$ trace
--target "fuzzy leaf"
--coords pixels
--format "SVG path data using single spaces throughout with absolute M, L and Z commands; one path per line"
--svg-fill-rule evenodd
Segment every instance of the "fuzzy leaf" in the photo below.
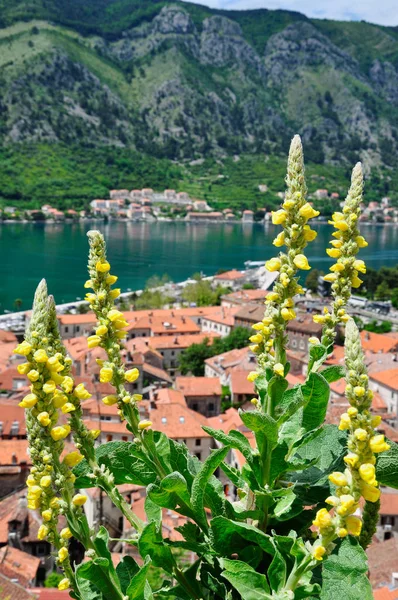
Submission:
M 304 409 L 302 426 L 308 431 L 315 429 L 324 422 L 326 414 L 330 391 L 328 383 L 324 377 L 317 373 L 310 373 L 310 374 L 305 384 L 301 386 L 303 395 L 306 401 L 306 405 Z
M 126 591 L 133 577 L 139 572 L 140 568 L 133 558 L 126 554 L 118 564 L 116 568 L 117 575 L 119 579 L 123 593 L 126 594 Z
M 368 570 L 366 554 L 355 539 L 347 536 L 333 552 L 323 564 L 322 573 L 322 591 L 320 596 L 321 600 L 336 600 L 336 598 L 344 598 L 344 600 L 372 600 L 373 596 L 370 583 L 366 575 Z
M 244 424 L 252 431 L 256 433 L 263 433 L 271 444 L 276 444 L 278 437 L 278 427 L 276 421 L 270 416 L 259 411 L 251 411 L 245 412 L 239 409 L 239 414 Z
M 222 572 L 222 576 L 229 581 L 234 588 L 238 591 L 242 598 L 246 600 L 271 600 L 272 596 L 268 592 L 270 592 L 266 576 L 257 572 L 247 564 L 243 562 L 235 560 L 222 559 L 221 563 L 225 570 Z
M 162 537 L 161 530 L 157 528 L 155 523 L 151 521 L 144 529 L 139 539 L 138 545 L 139 551 L 142 557 L 145 558 L 149 555 L 152 560 L 154 566 L 162 568 L 167 572 L 172 574 L 175 562 L 170 549 L 164 542 Z
M 297 386 L 285 391 L 282 398 L 281 403 L 277 407 L 276 412 L 278 416 L 278 426 L 280 426 L 286 421 L 294 414 L 305 405 L 307 401 L 302 392 L 301 386 Z
M 344 367 L 339 365 L 331 365 L 322 370 L 320 373 L 326 380 L 328 383 L 332 383 L 344 377 L 345 377 L 346 371 Z
M 252 525 L 242 522 L 235 522 L 223 517 L 216 517 L 211 520 L 210 524 L 213 541 L 213 545 L 216 551 L 223 556 L 225 554 L 229 555 L 235 552 L 239 553 L 244 548 L 248 546 L 247 541 L 257 545 L 270 555 L 274 554 L 274 548 L 268 535 Z
M 143 566 L 133 577 L 127 589 L 126 594 L 130 600 L 148 600 L 153 598 L 151 590 L 147 580 L 148 570 L 152 561 L 147 557 Z
M 201 521 L 207 524 L 207 520 L 204 508 L 204 499 L 206 486 L 210 478 L 228 453 L 229 449 L 230 448 L 227 447 L 212 451 L 203 464 L 201 469 L 196 476 L 192 484 L 191 499 L 192 508 L 196 516 Z
M 379 482 L 382 485 L 398 489 L 398 444 L 387 440 L 390 445 L 390 449 L 387 451 L 379 454 L 377 458 L 376 471 L 376 475 Z

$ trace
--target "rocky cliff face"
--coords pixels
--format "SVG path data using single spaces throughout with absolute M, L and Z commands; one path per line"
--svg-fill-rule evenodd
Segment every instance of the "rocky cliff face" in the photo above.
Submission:
M 190 5 L 172 4 L 162 8 L 152 18 L 125 30 L 111 40 L 99 36 L 83 37 L 69 30 L 43 22 L 40 26 L 21 25 L 18 40 L 6 29 L 1 30 L 0 44 L 8 48 L 0 62 L 3 72 L 0 90 L 0 134 L 4 143 L 44 140 L 100 145 L 105 144 L 130 146 L 158 155 L 190 159 L 207 153 L 268 152 L 285 149 L 288 138 L 297 131 L 303 134 L 309 158 L 318 162 L 351 162 L 360 148 L 364 161 L 373 163 L 397 156 L 398 75 L 397 66 L 391 57 L 398 55 L 398 40 L 390 35 L 389 52 L 376 58 L 378 48 L 370 49 L 371 60 L 365 65 L 358 60 L 355 48 L 317 26 L 317 22 L 299 19 L 264 33 L 264 44 L 259 36 L 251 37 L 247 19 L 241 23 L 227 15 L 207 13 L 199 18 Z M 252 29 L 256 32 L 254 10 Z

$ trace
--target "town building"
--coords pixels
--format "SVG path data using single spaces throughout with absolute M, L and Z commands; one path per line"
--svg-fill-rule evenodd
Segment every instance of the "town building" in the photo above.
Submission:
M 235 270 L 226 271 L 222 273 L 215 275 L 213 280 L 215 284 L 234 290 L 238 290 L 247 279 L 247 273 L 239 271 L 234 269 Z
M 218 309 L 205 317 L 203 317 L 201 325 L 202 332 L 206 332 L 219 334 L 221 337 L 225 337 L 230 334 L 235 325 L 235 315 L 238 311 L 240 307 L 233 307 L 229 308 L 221 306 Z
M 182 392 L 186 400 L 187 406 L 192 410 L 198 412 L 206 417 L 211 417 L 219 414 L 221 406 L 221 398 L 222 392 L 220 380 L 216 377 L 184 377 L 180 376 L 176 378 L 175 386 L 178 391 Z

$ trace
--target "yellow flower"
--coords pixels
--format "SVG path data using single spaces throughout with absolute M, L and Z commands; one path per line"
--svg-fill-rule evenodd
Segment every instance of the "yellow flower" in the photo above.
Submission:
M 119 288 L 115 288 L 109 292 L 110 297 L 113 299 L 115 299 L 119 297 L 121 292 L 121 289 Z
M 55 408 L 62 408 L 67 402 L 67 396 L 61 392 L 57 390 L 52 399 L 52 402 Z
M 105 260 L 101 260 L 96 263 L 96 270 L 99 272 L 103 273 L 107 273 L 110 269 L 110 263 Z
M 76 387 L 74 391 L 74 395 L 81 400 L 85 400 L 90 398 L 92 396 L 90 392 L 85 388 L 84 383 L 79 383 Z
M 115 309 L 111 309 L 107 314 L 107 318 L 112 322 L 123 317 L 123 313 Z
M 273 367 L 273 372 L 282 377 L 284 376 L 284 367 L 282 363 L 276 363 Z
M 67 438 L 70 433 L 70 426 L 68 425 L 62 425 L 64 426 L 59 426 L 52 428 L 51 432 L 51 436 L 54 441 L 58 441 Z
M 100 382 L 102 383 L 106 383 L 111 381 L 113 377 L 113 369 L 110 367 L 102 367 L 100 370 Z
M 306 219 L 314 218 L 320 214 L 319 211 L 314 210 L 310 203 L 306 202 L 299 210 L 299 214 Z
M 61 547 L 58 552 L 58 560 L 59 562 L 63 562 L 68 556 L 68 551 L 66 547 Z
M 330 267 L 330 271 L 335 272 L 340 272 L 344 271 L 345 267 L 343 263 L 338 262 L 336 263 Z
M 285 210 L 281 209 L 277 211 L 272 211 L 272 223 L 275 225 L 279 225 L 284 223 L 287 217 L 287 213 Z
M 45 351 L 46 350 L 40 349 L 36 351 L 35 350 L 33 357 L 36 362 L 41 363 L 47 363 L 48 359 L 48 357 Z
M 357 236 L 355 240 L 359 248 L 364 248 L 368 246 L 368 243 L 363 236 Z
M 49 425 L 51 421 L 48 412 L 44 411 L 45 412 L 41 412 L 37 417 L 37 419 L 42 426 L 45 427 Z
M 341 256 L 341 252 L 340 250 L 336 248 L 331 248 L 333 249 L 327 249 L 326 252 L 331 258 L 338 258 Z
M 349 429 L 351 426 L 351 420 L 348 414 L 347 413 L 343 413 L 340 418 L 339 430 L 343 431 Z
M 24 341 L 16 347 L 13 351 L 13 353 L 18 354 L 25 356 L 28 356 L 32 351 L 32 346 L 28 342 Z
M 366 441 L 368 436 L 368 435 L 367 431 L 361 428 L 357 428 L 354 433 L 355 437 L 360 441 Z
M 38 397 L 33 393 L 29 393 L 31 394 L 26 395 L 23 399 L 19 404 L 20 407 L 25 408 L 31 408 L 36 405 L 37 401 L 38 403 Z
M 152 426 L 152 422 L 148 420 L 144 420 L 138 423 L 138 429 L 142 431 Z
M 266 296 L 266 302 L 277 302 L 280 298 L 279 294 L 275 292 L 269 292 Z
M 324 560 L 323 559 L 324 554 L 325 556 L 326 550 L 324 546 L 320 545 L 313 549 L 313 556 L 316 560 L 320 561 Z
M 304 225 L 303 229 L 303 233 L 305 241 L 311 242 L 312 241 L 317 237 L 317 233 L 316 231 L 311 229 L 309 225 Z
M 68 414 L 76 410 L 76 406 L 74 405 L 70 402 L 67 402 L 61 407 L 62 413 L 67 414 Z
M 132 368 L 134 369 L 127 370 L 124 375 L 126 381 L 130 383 L 132 383 L 136 381 L 139 377 L 139 370 L 136 368 Z
M 327 528 L 331 525 L 332 521 L 332 518 L 330 514 L 326 508 L 322 508 L 324 509 L 321 509 L 317 512 L 316 517 L 313 521 L 313 525 L 320 528 Z
M 361 482 L 360 487 L 361 493 L 363 497 L 366 501 L 372 502 L 376 502 L 379 500 L 381 493 L 379 488 L 365 482 Z
M 40 485 L 42 488 L 46 488 L 50 486 L 51 484 L 51 476 L 42 476 L 40 480 Z
M 315 323 L 322 324 L 325 322 L 325 316 L 315 314 L 317 315 L 313 315 L 313 320 Z
M 333 222 L 329 221 L 327 222 L 334 225 L 333 226 L 337 229 L 341 231 L 347 231 L 349 228 L 348 224 L 343 220 L 338 220 Z
M 265 262 L 265 268 L 270 272 L 280 271 L 281 263 L 280 259 L 276 258 L 273 258 Z
M 284 245 L 285 241 L 285 235 L 283 231 L 281 231 L 273 241 L 273 245 L 277 247 L 280 247 Z
M 337 509 L 337 513 L 342 516 L 346 515 L 350 512 L 355 512 L 356 506 L 354 505 L 356 505 L 354 497 L 350 494 L 345 494 L 341 496 L 340 497 L 340 505 Z
M 58 372 L 63 370 L 64 366 L 60 363 L 58 357 L 56 356 L 51 356 L 53 357 L 49 357 L 49 358 L 46 365 L 49 370 Z
M 291 308 L 282 308 L 281 313 L 282 318 L 287 321 L 289 320 L 293 320 L 296 318 L 296 314 L 294 310 Z
M 382 420 L 382 417 L 379 415 L 373 415 L 371 418 L 371 424 L 373 428 L 375 428 L 379 426 Z M 374 453 L 374 450 L 373 451 Z
M 98 336 L 102 336 L 107 334 L 108 330 L 108 328 L 104 325 L 100 325 L 96 330 L 96 335 Z
M 72 499 L 72 503 L 76 506 L 82 506 L 86 503 L 87 499 L 87 498 L 85 495 L 81 494 L 75 494 Z
M 54 509 L 55 510 L 59 508 L 60 506 L 60 501 L 58 497 L 54 497 L 50 502 L 50 507 Z
M 373 453 L 378 453 L 383 452 L 389 450 L 390 446 L 389 444 L 385 442 L 385 440 L 384 435 L 380 434 L 381 435 L 376 435 L 371 438 L 369 443 L 370 447 Z M 380 419 L 379 424 L 381 420 L 381 416 Z M 375 418 L 374 416 L 372 419 Z
M 108 285 L 113 285 L 118 279 L 118 277 L 114 275 L 109 274 L 106 278 L 106 280 L 105 280 Z
M 308 341 L 311 344 L 316 345 L 320 343 L 320 341 L 317 337 L 313 336 L 309 338 Z
M 117 403 L 118 401 L 118 400 L 117 396 L 111 395 L 107 395 L 109 396 L 105 396 L 102 400 L 103 403 L 108 406 L 111 406 Z
M 72 451 L 64 457 L 63 461 L 67 466 L 72 468 L 79 464 L 83 459 L 84 458 L 82 454 L 78 451 Z
M 353 392 L 354 390 L 354 394 L 358 397 L 363 397 L 365 394 L 365 388 L 362 386 L 355 386 Z
M 62 529 L 60 533 L 60 537 L 63 539 L 69 539 L 72 537 L 72 533 L 68 526 Z
M 119 330 L 122 329 L 128 325 L 127 321 L 123 318 L 119 319 L 116 319 L 113 323 L 114 327 Z M 124 332 L 123 333 L 124 335 Z
M 369 463 L 363 463 L 359 468 L 359 474 L 362 480 L 372 485 L 375 481 L 375 466 Z
M 39 528 L 37 535 L 37 538 L 40 540 L 44 540 L 47 536 L 49 532 L 49 528 L 46 525 L 42 524 Z
M 343 244 L 342 240 L 331 240 L 331 242 L 330 242 L 333 247 L 337 249 L 341 248 Z
M 331 273 L 323 277 L 324 281 L 326 281 L 332 283 L 336 281 L 337 277 L 335 274 Z
M 364 282 L 358 276 L 354 275 L 351 280 L 352 287 L 357 288 L 361 287 L 359 286 Z
M 89 349 L 91 349 L 97 347 L 98 347 L 101 342 L 101 337 L 100 339 L 99 335 L 92 335 L 87 338 L 87 344 Z
M 88 279 L 90 280 L 86 280 L 86 282 L 85 282 L 83 287 L 86 289 L 92 288 L 93 287 L 93 283 L 92 280 Z
M 49 508 L 41 513 L 42 518 L 47 522 L 51 520 L 52 516 L 52 512 Z
M 248 374 L 247 379 L 248 381 L 253 382 L 258 378 L 260 374 L 257 372 L 253 371 Z
M 351 534 L 351 535 L 358 536 L 360 535 L 362 527 L 362 521 L 357 517 L 350 515 L 345 519 L 347 532 Z
M 31 364 L 29 363 L 22 363 L 17 366 L 17 370 L 19 374 L 23 375 L 27 375 L 29 372 L 31 368 Z
M 348 534 L 348 532 L 346 528 L 340 528 L 337 530 L 337 534 L 339 538 L 343 538 L 347 536 Z
M 328 478 L 330 482 L 339 487 L 341 487 L 346 486 L 348 482 L 346 477 L 343 473 L 339 472 L 334 472 L 330 474 Z
M 68 376 L 66 376 L 63 381 L 61 385 L 61 386 L 64 390 L 66 393 L 70 393 L 72 391 L 74 384 L 74 382 L 72 378 Z
M 85 301 L 89 302 L 91 304 L 95 302 L 97 297 L 96 298 L 96 294 L 92 293 L 87 293 L 85 296 Z
M 52 380 L 48 380 L 43 386 L 43 392 L 46 394 L 53 394 L 56 388 L 55 382 Z
M 263 338 L 261 334 L 259 333 L 249 337 L 249 341 L 250 341 L 255 344 L 258 344 L 262 342 Z
M 348 465 L 353 468 L 355 468 L 358 463 L 359 459 L 359 456 L 355 453 L 348 453 L 344 458 L 344 462 Z
M 58 585 L 58 589 L 62 591 L 68 589 L 70 586 L 70 580 L 67 578 L 65 578 L 61 580 Z
M 358 409 L 355 407 L 350 407 L 349 409 L 348 407 L 347 414 L 351 417 L 356 417 L 358 414 Z
M 308 270 L 311 268 L 308 263 L 308 261 L 305 255 L 303 254 L 298 254 L 294 259 L 293 261 L 296 267 L 303 270 Z
M 366 273 L 366 266 L 364 261 L 362 260 L 355 260 L 353 266 L 353 268 L 362 273 Z

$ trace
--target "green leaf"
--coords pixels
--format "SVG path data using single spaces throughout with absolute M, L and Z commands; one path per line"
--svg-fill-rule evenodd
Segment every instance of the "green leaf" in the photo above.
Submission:
M 302 392 L 301 386 L 300 385 L 285 391 L 282 398 L 281 403 L 277 406 L 276 411 L 278 418 L 277 423 L 279 427 L 301 408 L 305 405 L 307 401 Z
M 239 414 L 244 424 L 252 431 L 256 433 L 263 433 L 272 446 L 276 444 L 278 437 L 278 429 L 277 422 L 270 416 L 257 410 L 245 412 L 239 409 Z
M 93 582 L 88 579 L 84 578 L 79 571 L 80 565 L 76 571 L 76 583 L 79 594 L 79 596 L 72 596 L 81 600 L 103 600 L 107 597 L 95 586 Z
M 382 485 L 398 489 L 398 444 L 387 440 L 390 445 L 390 449 L 387 451 L 379 454 L 377 458 L 376 469 L 376 474 L 378 482 Z
M 81 593 L 83 600 L 98 600 L 104 598 L 107 600 L 114 600 L 115 590 L 109 578 L 109 569 L 105 566 L 101 566 L 93 562 L 95 561 L 89 561 L 79 565 L 76 571 L 76 579 L 78 588 Z
M 144 507 L 148 522 L 154 521 L 158 525 L 160 525 L 162 518 L 162 511 L 160 507 L 152 501 L 148 494 L 145 498 Z
M 152 596 L 150 588 L 148 589 L 149 584 L 147 582 L 147 578 L 148 570 L 152 561 L 147 557 L 143 566 L 133 577 L 127 589 L 126 594 L 130 600 L 149 600 Z
M 185 504 L 189 506 L 190 498 L 185 479 L 179 472 L 173 472 L 163 478 L 159 485 L 150 485 L 147 490 L 150 500 L 159 506 L 174 510 L 178 505 L 182 512 L 188 516 L 191 514 L 190 510 L 186 510 Z
M 282 555 L 277 548 L 275 549 L 275 553 L 271 564 L 268 569 L 267 574 L 270 585 L 273 592 L 280 591 L 284 586 L 286 582 L 286 578 L 287 566 L 285 561 Z
M 202 429 L 216 440 L 222 443 L 226 446 L 238 449 L 249 463 L 252 461 L 252 450 L 249 442 L 247 438 L 241 433 L 237 431 L 231 432 L 227 434 L 220 430 L 217 430 L 203 425 Z
M 311 345 L 309 353 L 310 357 L 309 365 L 314 365 L 315 370 L 322 364 L 328 353 L 328 349 L 324 345 L 320 344 Z
M 273 376 L 269 382 L 267 392 L 272 401 L 274 408 L 276 408 L 282 400 L 284 392 L 287 390 L 289 384 L 287 380 L 278 376 Z
M 143 558 L 150 557 L 154 566 L 161 568 L 172 575 L 175 564 L 174 558 L 170 549 L 164 542 L 160 528 L 157 528 L 156 523 L 150 522 L 144 529 L 139 539 L 138 546 L 140 554 Z
M 222 559 L 221 563 L 225 570 L 222 572 L 222 576 L 230 582 L 232 586 L 236 589 L 244 600 L 271 600 L 272 596 L 268 592 L 270 592 L 266 576 L 263 574 L 257 573 L 254 569 L 244 562 L 226 559 Z
M 227 455 L 229 450 L 228 447 L 215 450 L 208 456 L 197 475 L 196 475 L 192 485 L 191 496 L 191 501 L 193 512 L 198 520 L 207 526 L 207 520 L 204 508 L 204 497 L 207 483 L 214 472 Z
M 296 498 L 296 495 L 291 487 L 287 489 L 282 491 L 284 492 L 280 499 L 277 502 L 273 509 L 273 513 L 277 518 L 281 518 L 284 514 L 289 512 L 289 510 L 293 503 Z
M 308 431 L 315 429 L 324 422 L 330 393 L 330 389 L 327 381 L 321 374 L 311 372 L 305 384 L 301 386 L 303 395 L 306 401 L 306 405 L 304 409 L 302 426 Z
M 139 572 L 140 568 L 133 558 L 127 555 L 122 557 L 122 560 L 118 564 L 116 568 L 116 572 L 120 582 L 123 593 L 126 594 L 126 591 L 133 577 Z
M 371 586 L 367 576 L 368 568 L 366 554 L 355 539 L 351 537 L 347 537 L 336 548 L 330 556 L 324 561 L 322 571 L 322 591 L 320 596 L 321 600 L 336 600 L 336 598 L 344 598 L 344 600 L 373 600 L 373 596 Z
M 135 443 L 114 441 L 102 444 L 95 449 L 96 460 L 100 466 L 105 465 L 114 476 L 116 485 L 126 483 L 130 483 L 145 486 L 156 480 L 156 473 L 144 453 L 140 451 Z M 95 478 L 89 477 L 91 470 L 86 460 L 84 460 L 72 470 L 76 476 L 75 487 L 79 489 L 92 487 L 96 486 Z
M 239 551 L 247 546 L 247 541 L 257 545 L 267 553 L 273 555 L 274 549 L 269 536 L 254 526 L 243 522 L 236 522 L 224 517 L 216 517 L 211 520 L 210 526 L 212 537 L 213 547 L 221 556 L 228 555 L 235 552 L 239 553 Z
M 322 370 L 320 373 L 326 380 L 328 383 L 332 383 L 339 380 L 344 377 L 345 377 L 346 371 L 344 367 L 343 366 L 335 365 L 331 365 Z

